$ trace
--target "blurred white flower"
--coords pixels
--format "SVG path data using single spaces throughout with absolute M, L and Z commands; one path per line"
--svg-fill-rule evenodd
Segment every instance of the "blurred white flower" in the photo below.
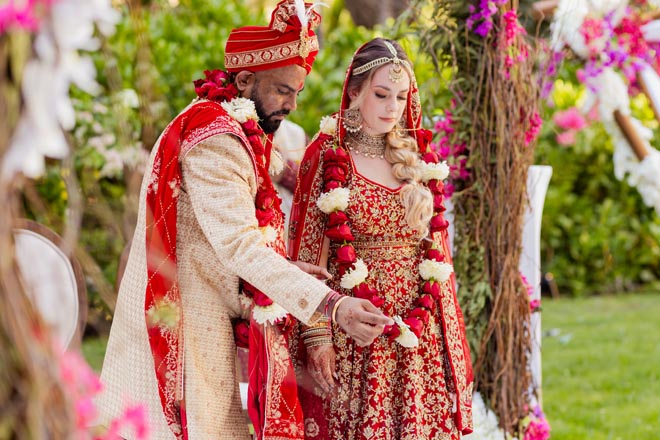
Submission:
M 139 99 L 137 94 L 135 90 L 130 88 L 122 90 L 116 94 L 116 97 L 123 106 L 127 108 L 139 108 Z
M 332 116 L 325 116 L 321 118 L 320 125 L 320 132 L 324 134 L 331 135 L 331 136 L 335 135 L 337 128 L 337 121 L 336 117 Z
M 263 325 L 267 322 L 274 325 L 280 320 L 285 318 L 288 312 L 278 304 L 274 303 L 268 306 L 255 306 L 253 309 L 253 316 L 256 322 Z
M 341 279 L 340 286 L 345 289 L 349 290 L 365 281 L 368 276 L 368 269 L 366 265 L 362 259 L 358 259 L 354 264 L 352 269 L 347 270 L 344 274 Z
M 424 259 L 419 265 L 419 269 L 420 277 L 425 280 L 429 280 L 432 279 L 439 282 L 444 282 L 448 280 L 453 272 L 453 265 L 443 262 L 433 261 L 435 260 Z
M 230 101 L 221 102 L 221 106 L 227 111 L 228 115 L 235 119 L 240 123 L 244 123 L 251 119 L 254 120 L 259 120 L 254 103 L 254 102 L 249 99 L 236 97 Z
M 427 182 L 431 180 L 443 180 L 447 178 L 449 174 L 449 167 L 446 162 L 432 163 L 428 163 L 422 162 L 420 166 L 422 170 L 422 181 Z
M 347 188 L 342 188 L 340 187 L 321 194 L 316 203 L 321 211 L 327 214 L 337 211 L 344 211 L 348 205 L 350 194 L 350 190 Z
M 404 347 L 408 348 L 412 348 L 418 346 L 419 341 L 416 335 L 411 331 L 409 326 L 404 322 L 400 316 L 394 316 L 393 319 L 398 327 L 400 332 L 399 336 L 394 340 Z

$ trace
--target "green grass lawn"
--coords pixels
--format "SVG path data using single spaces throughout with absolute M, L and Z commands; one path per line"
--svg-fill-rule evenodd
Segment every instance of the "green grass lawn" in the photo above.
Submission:
M 660 439 L 660 294 L 638 294 L 577 299 L 544 300 L 542 316 L 544 337 L 542 344 L 543 368 L 543 396 L 544 410 L 552 428 L 552 440 L 597 440 Z M 106 340 L 97 338 L 84 341 L 83 352 L 90 365 L 100 372 Z
M 542 316 L 543 339 L 542 348 L 544 410 L 552 428 L 552 438 L 558 440 L 591 439 L 660 439 L 660 294 L 638 294 L 577 299 L 544 300 Z

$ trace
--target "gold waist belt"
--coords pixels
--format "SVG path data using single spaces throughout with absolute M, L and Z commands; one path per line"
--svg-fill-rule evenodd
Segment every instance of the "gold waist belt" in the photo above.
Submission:
M 419 250 L 418 242 L 414 241 L 356 241 L 352 243 L 358 254 L 368 254 L 364 256 L 370 259 L 393 260 L 405 258 L 414 258 L 418 256 Z

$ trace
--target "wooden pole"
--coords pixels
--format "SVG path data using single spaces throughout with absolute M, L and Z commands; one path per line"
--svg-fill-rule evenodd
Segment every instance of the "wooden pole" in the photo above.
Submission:
M 622 114 L 620 110 L 614 110 L 614 117 L 618 125 L 639 161 L 642 161 L 649 153 L 643 140 L 632 123 L 630 116 Z
M 532 16 L 535 20 L 539 21 L 543 20 L 547 18 L 551 18 L 553 14 L 559 3 L 559 0 L 539 0 L 532 4 L 531 9 Z

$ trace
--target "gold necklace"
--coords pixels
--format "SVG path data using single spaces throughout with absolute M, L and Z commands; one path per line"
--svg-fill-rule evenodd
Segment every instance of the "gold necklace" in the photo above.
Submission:
M 384 154 L 386 146 L 386 134 L 378 135 L 370 135 L 361 130 L 354 133 L 346 132 L 346 143 L 351 151 L 363 156 L 373 158 L 384 158 Z

